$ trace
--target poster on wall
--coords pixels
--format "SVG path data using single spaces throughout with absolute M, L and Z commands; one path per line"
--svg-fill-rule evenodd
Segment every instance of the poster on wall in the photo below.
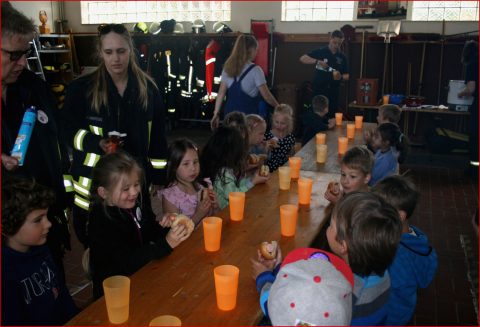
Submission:
M 407 10 L 407 1 L 359 1 L 358 4 L 357 15 L 357 19 L 391 19 L 400 20 L 406 18 Z

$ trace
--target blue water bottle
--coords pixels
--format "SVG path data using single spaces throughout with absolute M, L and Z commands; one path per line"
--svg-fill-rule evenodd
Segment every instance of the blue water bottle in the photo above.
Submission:
M 37 116 L 37 108 L 31 105 L 25 112 L 15 143 L 11 152 L 11 156 L 16 158 L 19 162 L 19 166 L 23 166 L 24 161 L 27 151 L 30 139 L 35 123 Z

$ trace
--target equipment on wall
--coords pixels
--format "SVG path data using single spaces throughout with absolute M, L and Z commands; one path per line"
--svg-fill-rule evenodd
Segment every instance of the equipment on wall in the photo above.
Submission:
M 233 32 L 233 30 L 225 23 L 221 21 L 220 21 L 213 24 L 213 31 L 217 33 L 226 33 Z
M 192 33 L 197 34 L 201 33 L 205 33 L 206 32 L 205 23 L 202 19 L 197 19 L 193 21 L 192 28 Z
M 133 32 L 137 33 L 141 33 L 146 34 L 148 33 L 148 28 L 146 23 L 142 22 L 138 22 L 134 25 L 133 30 Z
M 384 66 L 382 84 L 382 94 L 385 94 L 385 89 L 387 72 L 388 54 L 389 46 L 391 37 L 397 37 L 400 33 L 401 21 L 379 21 L 377 28 L 377 35 L 384 38 L 385 48 Z
M 377 104 L 378 84 L 378 79 L 357 78 L 357 84 L 356 97 L 357 105 L 369 105 L 373 106 Z
M 177 22 L 175 25 L 173 32 L 174 33 L 184 33 L 184 29 L 183 24 Z
M 151 35 L 156 35 L 160 33 L 161 30 L 160 23 L 156 22 L 152 22 L 150 25 L 149 29 L 149 33 L 153 34 Z

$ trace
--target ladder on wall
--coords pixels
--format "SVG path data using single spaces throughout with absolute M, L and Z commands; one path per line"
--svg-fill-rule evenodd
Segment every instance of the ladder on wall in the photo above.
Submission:
M 39 42 L 38 37 L 36 34 L 33 40 L 29 42 L 32 48 L 32 52 L 30 56 L 30 57 L 27 58 L 27 65 L 28 69 L 35 73 L 35 74 L 40 76 L 45 82 L 46 80 L 42 65 L 38 50 Z

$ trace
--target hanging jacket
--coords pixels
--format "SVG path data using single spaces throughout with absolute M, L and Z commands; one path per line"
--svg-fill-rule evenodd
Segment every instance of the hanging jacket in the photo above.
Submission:
M 65 101 L 64 118 L 67 142 L 73 147 L 73 160 L 71 170 L 74 182 L 75 195 L 74 204 L 88 211 L 91 182 L 90 174 L 93 168 L 104 153 L 99 145 L 100 139 L 107 138 L 110 131 L 115 131 L 127 134 L 122 148 L 140 162 L 145 171 L 147 186 L 151 184 L 162 185 L 165 179 L 165 172 L 167 148 L 165 132 L 164 104 L 158 91 L 154 85 L 149 82 L 148 91 L 148 106 L 145 111 L 138 98 L 138 87 L 133 75 L 129 72 L 129 79 L 123 97 L 119 95 L 115 86 L 107 73 L 109 108 L 101 108 L 99 113 L 94 111 L 87 96 L 88 91 L 92 82 L 90 75 L 77 79 L 69 85 Z
M 205 72 L 205 84 L 207 91 L 207 95 L 211 98 L 213 88 L 215 68 L 216 66 L 216 56 L 220 48 L 220 44 L 216 40 L 212 39 L 208 44 L 205 51 L 205 63 L 206 67 Z
M 261 96 L 252 97 L 247 94 L 242 90 L 241 83 L 247 74 L 257 65 L 251 64 L 244 72 L 240 77 L 234 77 L 234 81 L 232 85 L 228 88 L 227 94 L 227 98 L 224 111 L 224 116 L 233 111 L 240 111 L 246 114 L 258 114 L 258 109 L 259 103 Z
M 419 229 L 413 226 L 409 226 L 415 234 L 407 233 L 403 233 L 394 261 L 388 269 L 391 279 L 391 284 L 390 295 L 388 303 L 388 313 L 386 325 L 404 325 L 408 324 L 414 314 L 417 300 L 417 288 L 426 288 L 432 281 L 437 270 L 438 262 L 436 251 L 430 245 L 427 236 Z

